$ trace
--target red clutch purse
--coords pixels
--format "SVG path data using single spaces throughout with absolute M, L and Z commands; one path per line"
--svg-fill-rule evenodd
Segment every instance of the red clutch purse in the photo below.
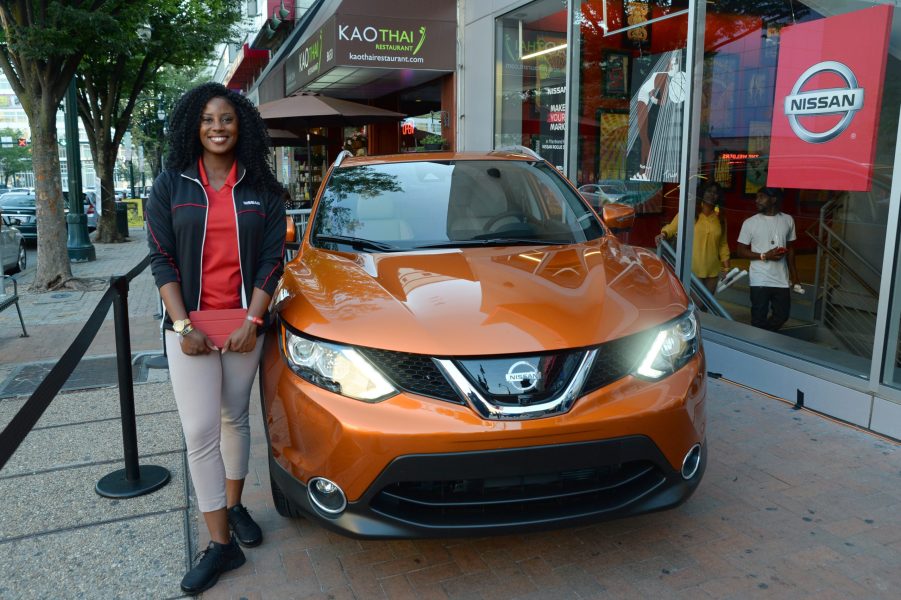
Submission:
M 205 334 L 217 347 L 221 349 L 231 334 L 244 324 L 248 312 L 245 308 L 234 309 L 193 311 L 189 312 L 189 318 L 192 326 Z

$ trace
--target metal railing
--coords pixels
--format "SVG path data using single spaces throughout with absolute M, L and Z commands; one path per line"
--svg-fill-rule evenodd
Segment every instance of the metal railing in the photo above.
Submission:
M 708 289 L 699 278 L 692 273 L 690 277 L 691 284 L 688 293 L 690 297 L 697 307 L 704 311 L 729 320 L 734 320 L 731 314 L 717 301 L 715 297 Z M 675 262 L 676 253 L 672 246 L 665 240 L 661 240 L 657 247 L 657 254 L 672 266 Z
M 865 277 L 878 281 L 881 275 L 878 269 L 873 266 L 842 237 L 836 215 L 844 208 L 844 196 L 840 196 L 829 201 L 821 208 L 818 222 L 804 232 L 817 244 L 816 270 L 814 285 L 814 301 L 819 304 L 818 321 L 834 335 L 850 352 L 863 357 L 869 357 L 872 351 L 878 298 L 878 292 Z

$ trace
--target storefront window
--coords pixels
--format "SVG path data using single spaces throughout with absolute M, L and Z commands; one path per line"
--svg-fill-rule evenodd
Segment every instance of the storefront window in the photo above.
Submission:
M 579 50 L 579 100 L 575 179 L 584 196 L 598 208 L 609 202 L 625 202 L 635 207 L 638 217 L 629 238 L 630 243 L 652 246 L 664 215 L 664 205 L 677 209 L 683 109 L 687 90 L 686 67 L 687 18 L 684 12 L 688 1 L 650 2 L 583 0 L 578 18 Z
M 700 87 L 693 92 L 701 97 L 696 205 L 700 214 L 707 189 L 709 211 L 689 221 L 692 228 L 692 297 L 703 310 L 704 327 L 861 377 L 869 377 L 875 336 L 897 128 L 901 64 L 889 47 L 891 33 L 899 24 L 891 6 L 853 0 L 827 2 L 706 2 L 705 43 Z M 679 210 L 681 131 L 688 24 L 687 1 L 582 0 L 578 14 L 578 129 L 571 175 L 591 203 L 624 202 L 636 207 L 637 217 L 629 242 L 656 249 L 661 232 L 674 250 L 681 241 L 673 221 Z M 901 274 L 891 321 L 885 383 L 901 387 L 897 349 L 901 346 Z M 777 203 L 776 214 L 757 216 L 768 202 Z M 720 277 L 737 269 L 725 286 Z M 788 269 L 789 255 L 794 254 L 794 269 Z
M 566 132 L 567 7 L 566 0 L 540 0 L 526 5 L 497 19 L 497 61 L 495 146 L 520 145 L 530 147 L 562 170 Z
M 702 114 L 700 126 L 700 175 L 705 183 L 716 182 L 723 192 L 720 210 L 725 222 L 732 267 L 749 273 L 715 296 L 726 314 L 717 318 L 713 309 L 705 316 L 704 325 L 721 328 L 790 354 L 862 377 L 869 376 L 873 348 L 897 127 L 898 88 L 890 83 L 899 72 L 899 60 L 889 53 L 889 37 L 894 19 L 892 7 L 851 0 L 830 2 L 797 2 L 791 5 L 708 4 Z M 846 37 L 856 30 L 869 34 L 849 45 Z M 765 211 L 768 202 L 776 203 L 775 210 Z M 777 252 L 780 246 L 789 248 L 783 256 Z

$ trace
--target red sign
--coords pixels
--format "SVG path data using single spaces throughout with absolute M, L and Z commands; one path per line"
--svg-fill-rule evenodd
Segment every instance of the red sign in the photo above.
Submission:
M 784 28 L 781 35 L 775 94 L 767 185 L 777 187 L 862 191 L 870 189 L 893 9 L 887 4 Z

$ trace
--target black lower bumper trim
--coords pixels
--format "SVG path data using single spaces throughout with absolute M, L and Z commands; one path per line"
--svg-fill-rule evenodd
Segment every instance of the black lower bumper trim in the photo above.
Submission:
M 336 517 L 323 514 L 309 502 L 305 486 L 270 458 L 270 474 L 291 500 L 329 528 L 351 536 L 371 538 L 426 537 L 476 535 L 551 528 L 635 515 L 674 507 L 685 501 L 698 486 L 706 465 L 706 445 L 702 445 L 701 463 L 693 479 L 687 481 L 669 465 L 656 445 L 646 436 L 633 436 L 609 440 L 569 444 L 471 452 L 402 456 L 391 462 L 359 500 L 348 504 L 347 511 Z

